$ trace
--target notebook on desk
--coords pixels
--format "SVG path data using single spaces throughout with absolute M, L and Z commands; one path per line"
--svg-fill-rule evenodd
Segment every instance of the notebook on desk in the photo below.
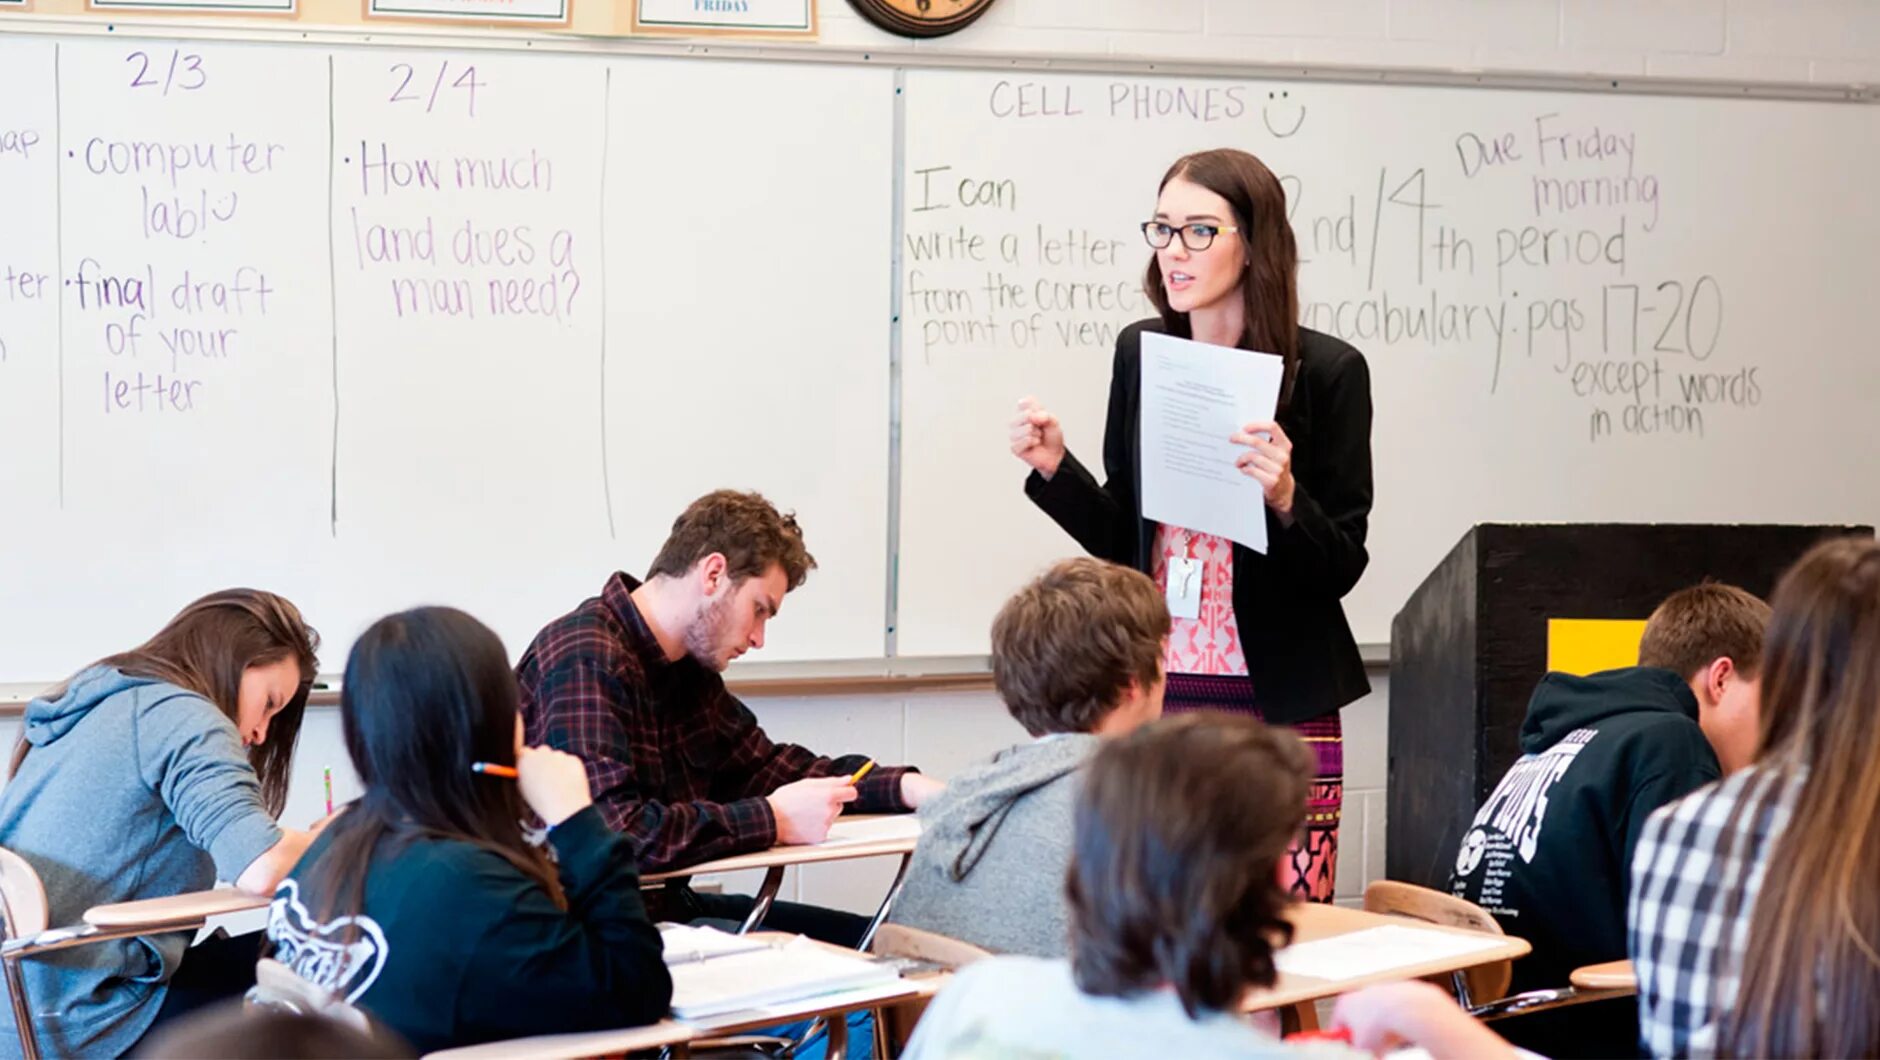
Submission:
M 852 817 L 840 817 L 831 825 L 827 837 L 816 846 L 835 847 L 882 841 L 916 842 L 922 833 L 920 819 L 912 813 L 896 815 L 872 815 Z
M 668 961 L 673 983 L 672 1012 L 679 1019 L 700 1019 L 737 1011 L 802 1000 L 854 988 L 892 984 L 900 977 L 894 967 L 872 961 L 858 953 L 852 956 L 797 936 L 782 945 L 767 945 L 699 957 L 696 950 L 682 950 L 683 961 Z
M 769 943 L 760 938 L 728 932 L 717 928 L 673 923 L 660 923 L 659 928 L 662 941 L 664 961 L 669 967 L 734 954 L 769 948 Z

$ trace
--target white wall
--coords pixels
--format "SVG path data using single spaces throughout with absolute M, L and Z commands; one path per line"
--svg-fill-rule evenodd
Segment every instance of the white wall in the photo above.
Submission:
M 1880 82 L 1880 5 L 1868 0 L 999 0 L 979 22 L 954 36 L 916 43 L 915 48 L 943 53 L 1104 56 L 1113 58 L 1450 69 L 1759 81 Z M 885 48 L 898 40 L 861 19 L 843 0 L 821 0 L 822 44 Z

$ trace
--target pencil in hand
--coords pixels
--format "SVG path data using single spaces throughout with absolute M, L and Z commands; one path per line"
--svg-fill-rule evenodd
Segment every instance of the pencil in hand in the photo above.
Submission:
M 868 761 L 852 775 L 848 779 L 849 786 L 853 786 L 859 783 L 861 779 L 867 775 L 877 764 L 872 759 Z
M 471 767 L 472 771 L 480 774 L 509 779 L 516 779 L 520 776 L 518 770 L 513 767 L 485 762 L 474 762 Z

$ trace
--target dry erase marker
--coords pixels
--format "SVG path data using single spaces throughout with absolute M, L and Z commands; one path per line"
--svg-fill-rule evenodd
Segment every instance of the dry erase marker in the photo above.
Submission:
M 848 783 L 852 786 L 858 784 L 860 780 L 874 768 L 876 763 L 871 759 L 864 764 L 861 768 L 848 778 Z
M 331 816 L 334 810 L 333 803 L 331 772 L 330 767 L 325 767 L 324 772 L 325 804 L 327 816 Z
M 491 776 L 512 779 L 518 778 L 519 774 L 516 768 L 485 762 L 475 762 L 471 767 L 474 772 Z

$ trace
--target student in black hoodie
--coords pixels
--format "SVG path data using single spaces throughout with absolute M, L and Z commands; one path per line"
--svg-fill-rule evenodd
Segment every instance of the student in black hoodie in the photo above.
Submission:
M 1630 857 L 1651 812 L 1750 761 L 1759 732 L 1757 670 L 1769 606 L 1740 588 L 1708 582 L 1671 595 L 1652 613 L 1640 643 L 1640 665 L 1581 677 L 1558 673 L 1545 674 L 1532 696 L 1521 732 L 1522 754 L 1478 812 L 1460 844 L 1451 891 L 1490 910 L 1508 933 L 1529 940 L 1534 952 L 1514 964 L 1512 991 L 1566 986 L 1573 968 L 1627 957 L 1626 912 Z M 1577 1006 L 1495 1024 L 1513 1042 L 1553 1056 L 1636 1054 L 1636 1006 L 1628 1000 Z
M 423 608 L 380 619 L 353 645 L 340 701 L 345 741 L 366 794 L 340 814 L 276 891 L 267 928 L 274 958 L 360 1008 L 422 1052 L 512 1037 L 650 1023 L 668 1011 L 671 989 L 659 935 L 644 911 L 632 849 L 594 810 L 582 761 L 559 751 L 523 747 L 518 692 L 501 640 L 472 616 L 448 608 Z M 530 809 L 546 824 L 556 862 L 524 840 L 521 821 Z M 515 768 L 516 781 L 471 771 L 477 761 Z

